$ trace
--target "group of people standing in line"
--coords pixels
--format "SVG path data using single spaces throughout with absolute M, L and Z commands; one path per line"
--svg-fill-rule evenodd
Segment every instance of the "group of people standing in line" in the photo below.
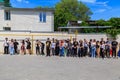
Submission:
M 115 39 L 113 40 L 109 40 L 109 38 L 106 39 L 108 40 L 104 40 L 102 37 L 100 41 L 98 41 L 95 39 L 90 39 L 88 42 L 86 39 L 77 41 L 76 37 L 75 39 L 74 37 L 73 40 L 68 39 L 64 40 L 58 40 L 53 38 L 51 41 L 50 38 L 47 38 L 46 43 L 44 43 L 38 40 L 36 40 L 35 45 L 36 51 L 36 55 L 41 55 L 52 56 L 56 56 L 65 57 L 63 56 L 72 57 L 87 57 L 85 56 L 96 58 L 96 57 L 99 58 L 107 58 L 120 56 L 120 45 Z M 12 54 L 10 55 L 18 54 L 18 47 L 19 43 L 15 40 L 11 39 L 11 41 L 8 41 L 8 38 L 5 38 L 4 45 L 4 54 Z M 21 42 L 20 53 L 23 54 L 31 54 L 31 43 L 29 39 L 25 40 L 22 40 Z M 46 49 L 46 53 L 45 54 L 44 49 Z
M 18 50 L 18 46 L 19 44 L 16 39 L 7 40 L 9 39 L 7 38 L 6 37 L 3 45 L 4 47 L 4 54 L 8 54 L 12 55 L 19 54 L 19 53 L 24 55 L 25 54 L 31 54 L 31 43 L 29 39 L 25 40 L 23 40 L 21 41 L 20 52 Z M 26 47 L 25 45 L 26 42 Z
M 46 56 L 60 56 L 75 57 L 87 57 L 85 56 L 96 58 L 96 57 L 101 58 L 107 58 L 120 56 L 120 44 L 118 44 L 118 43 L 115 39 L 113 40 L 109 40 L 109 38 L 106 39 L 108 40 L 104 40 L 102 37 L 100 41 L 98 41 L 95 39 L 90 39 L 88 42 L 86 39 L 77 41 L 76 37 L 75 39 L 74 37 L 73 40 L 68 39 L 64 40 L 59 40 L 52 38 L 54 39 L 50 40 L 49 37 L 46 42 Z M 36 42 L 36 54 L 40 54 L 40 53 L 39 50 L 40 52 L 39 44 L 41 43 L 38 39 Z

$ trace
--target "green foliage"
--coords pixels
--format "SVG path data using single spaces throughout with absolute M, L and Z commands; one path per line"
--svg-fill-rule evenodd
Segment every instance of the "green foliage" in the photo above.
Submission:
M 44 7 L 41 6 L 37 6 L 36 8 L 40 9 Z
M 82 26 L 89 26 L 89 24 L 84 21 L 83 21 L 81 25 Z
M 107 29 L 106 32 L 109 36 L 110 35 L 111 38 L 115 38 L 116 39 L 118 34 L 120 33 L 120 29 Z
M 90 19 L 90 15 L 92 15 L 92 13 L 88 7 L 84 4 L 83 3 L 78 1 L 79 0 L 61 0 L 57 5 L 56 3 L 55 10 L 55 17 L 54 18 L 55 22 L 54 20 L 55 24 L 55 30 L 60 26 L 66 26 L 68 22 L 68 21 L 83 20 L 89 20 Z
M 4 6 L 7 7 L 11 7 L 10 0 L 4 0 Z
M 115 28 L 120 28 L 120 18 L 116 18 L 114 17 L 109 20 L 111 26 Z
M 105 26 L 106 21 L 102 19 L 98 20 L 97 21 L 97 25 L 101 26 Z
M 100 26 L 111 26 L 111 22 L 110 21 L 106 21 L 102 19 L 98 20 L 97 21 L 97 25 Z

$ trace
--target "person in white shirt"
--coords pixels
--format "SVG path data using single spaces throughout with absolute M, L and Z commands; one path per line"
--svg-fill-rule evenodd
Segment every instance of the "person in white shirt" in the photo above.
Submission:
M 5 38 L 4 45 L 3 43 L 4 49 L 4 54 L 9 54 L 9 43 L 8 38 Z
M 54 39 L 53 37 L 51 45 L 52 53 L 53 57 L 55 54 L 55 48 L 56 44 Z

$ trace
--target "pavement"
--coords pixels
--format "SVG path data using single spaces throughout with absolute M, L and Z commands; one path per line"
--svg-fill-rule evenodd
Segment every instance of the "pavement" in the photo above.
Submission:
M 43 56 L 29 55 L 24 55 L 26 56 L 20 55 L 12 55 L 14 56 L 6 55 L 0 55 L 0 80 L 120 80 L 120 58 L 116 59 L 106 59 L 90 58 L 80 58 L 62 57 L 47 57 Z

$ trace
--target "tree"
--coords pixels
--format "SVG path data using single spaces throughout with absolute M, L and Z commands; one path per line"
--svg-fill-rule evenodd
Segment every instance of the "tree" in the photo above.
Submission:
M 106 32 L 111 38 L 116 39 L 118 34 L 120 33 L 120 29 L 107 29 Z
M 109 20 L 108 21 L 112 27 L 111 29 L 107 29 L 106 32 L 109 36 L 110 35 L 111 38 L 117 38 L 117 36 L 120 32 L 120 18 L 116 18 L 114 17 Z
M 97 21 L 97 25 L 100 26 L 105 26 L 106 21 L 102 19 L 98 20 Z
M 55 10 L 55 20 L 54 18 L 55 22 L 54 20 L 55 24 L 55 29 L 56 31 L 58 27 L 61 26 L 66 26 L 68 22 L 68 21 L 81 20 L 89 20 L 90 19 L 90 15 L 92 15 L 92 13 L 88 7 L 84 4 L 83 3 L 78 1 L 79 0 L 61 0 L 57 5 L 56 3 Z
M 116 18 L 114 17 L 109 20 L 109 21 L 112 27 L 116 28 L 120 28 L 120 18 Z
M 4 0 L 4 6 L 7 7 L 11 7 L 10 0 Z

